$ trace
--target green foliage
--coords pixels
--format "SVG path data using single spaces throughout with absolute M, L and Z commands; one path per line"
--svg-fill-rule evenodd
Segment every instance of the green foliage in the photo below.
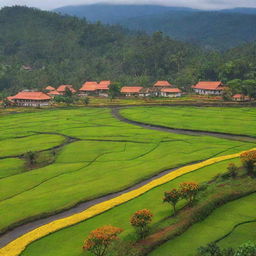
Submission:
M 164 195 L 163 202 L 167 202 L 171 204 L 173 207 L 174 216 L 176 213 L 176 205 L 181 198 L 182 194 L 181 196 L 181 191 L 177 189 L 176 190 L 175 188 L 171 190 L 164 193 Z
M 141 33 L 129 33 L 117 26 L 105 26 L 99 23 L 93 24 L 74 17 L 62 16 L 52 12 L 46 12 L 30 8 L 17 7 L 3 8 L 0 12 L 1 25 L 0 30 L 0 91 L 7 88 L 9 93 L 13 93 L 23 88 L 42 88 L 49 84 L 56 86 L 63 84 L 72 84 L 78 89 L 85 80 L 107 80 L 118 81 L 125 85 L 140 84 L 150 86 L 157 78 L 175 80 L 178 75 L 177 70 L 182 76 L 183 68 L 192 65 L 193 58 L 199 55 L 200 50 L 187 44 L 172 40 L 168 37 L 156 34 L 152 36 Z
M 74 102 L 74 98 L 71 96 L 57 95 L 58 96 L 54 97 L 54 101 L 58 103 L 64 103 L 68 104 L 68 105 L 73 103 Z
M 113 83 L 109 86 L 109 90 L 108 93 L 110 98 L 113 99 L 119 96 L 120 96 L 121 92 L 120 94 L 120 90 L 121 86 L 120 83 Z
M 255 256 L 256 254 L 256 243 L 250 242 L 248 242 L 244 244 L 239 247 L 236 251 L 234 255 L 235 256 Z
M 237 174 L 238 168 L 234 163 L 230 163 L 227 168 L 229 176 L 233 178 L 235 178 L 236 177 L 238 173 Z
M 90 103 L 90 99 L 88 97 L 84 97 L 82 100 L 85 105 L 88 105 Z
M 200 247 L 198 250 L 198 252 L 197 256 L 255 256 L 256 254 L 256 244 L 252 242 L 248 242 L 243 244 L 236 249 L 232 248 L 222 249 L 215 243 L 211 243 L 204 247 Z
M 190 44 L 173 40 L 161 32 L 156 32 L 150 35 L 144 33 L 130 32 L 118 26 L 109 26 L 99 23 L 91 24 L 85 20 L 30 8 L 16 6 L 4 8 L 0 11 L 0 39 L 1 43 L 0 52 L 0 91 L 5 91 L 9 94 L 13 94 L 22 88 L 32 89 L 34 88 L 41 89 L 50 84 L 56 87 L 61 84 L 72 84 L 78 89 L 85 80 L 104 80 L 119 81 L 121 85 L 133 85 L 150 86 L 157 80 L 168 80 L 182 88 L 189 90 L 190 86 L 199 80 L 216 80 L 220 79 L 226 82 L 239 79 L 244 82 L 233 91 L 243 92 L 255 98 L 256 62 L 255 53 L 256 44 L 252 43 L 221 53 L 210 50 L 206 51 Z M 117 93 L 113 91 L 112 96 L 116 97 Z M 218 40 L 221 44 L 224 40 Z M 195 41 L 189 39 L 190 43 Z

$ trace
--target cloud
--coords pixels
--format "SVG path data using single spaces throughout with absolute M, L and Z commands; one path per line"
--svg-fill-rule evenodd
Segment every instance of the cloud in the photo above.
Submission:
M 106 2 L 104 3 L 123 4 L 153 4 L 169 6 L 182 6 L 195 8 L 202 9 L 221 9 L 239 7 L 256 7 L 256 0 L 42 0 L 0 0 L 0 7 L 6 6 L 19 5 L 24 5 L 32 7 L 35 7 L 48 10 L 67 5 L 73 5 L 86 4 L 99 3 Z

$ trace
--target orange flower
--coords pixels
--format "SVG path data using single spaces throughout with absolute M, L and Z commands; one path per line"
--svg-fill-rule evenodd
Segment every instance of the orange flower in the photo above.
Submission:
M 103 256 L 110 244 L 114 241 L 118 239 L 118 235 L 123 231 L 123 229 L 109 225 L 92 230 L 88 237 L 85 241 L 83 247 L 84 250 L 90 251 L 97 256 L 99 255 Z

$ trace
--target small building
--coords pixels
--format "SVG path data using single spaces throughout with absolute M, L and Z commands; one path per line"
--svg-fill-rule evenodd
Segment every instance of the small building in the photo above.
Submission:
M 35 107 L 48 106 L 51 99 L 52 98 L 48 95 L 42 92 L 35 92 L 27 91 L 23 91 L 21 92 L 20 92 L 14 96 L 11 96 L 7 98 L 7 99 L 15 104 L 15 105 L 20 106 L 28 107 L 29 106 Z
M 173 85 L 172 85 L 167 81 L 157 81 L 154 85 L 154 87 L 159 88 L 166 88 L 173 87 Z
M 126 86 L 125 86 L 123 87 L 122 87 L 120 92 L 121 92 L 122 95 L 129 97 L 134 97 L 139 96 L 140 92 L 143 88 L 143 87 Z
M 94 81 L 89 81 L 85 82 L 79 90 L 79 96 L 95 96 L 108 97 L 109 85 L 110 87 L 111 81 L 107 80 L 105 80 L 98 83 Z
M 22 65 L 21 69 L 22 67 L 22 69 L 27 71 L 31 71 L 34 69 L 30 66 L 26 65 Z
M 109 80 L 104 80 L 100 82 L 97 87 L 97 91 L 99 96 L 108 97 L 109 86 L 111 85 L 111 81 Z
M 48 87 L 44 88 L 44 90 L 50 92 L 51 91 L 55 91 L 56 89 L 55 88 L 51 86 L 46 86 Z
M 160 96 L 165 97 L 181 97 L 182 95 L 182 93 L 180 89 L 178 88 L 162 88 L 160 92 Z
M 85 82 L 79 90 L 79 96 L 97 96 L 97 89 L 98 83 L 94 81 L 89 81 Z
M 201 81 L 191 87 L 195 92 L 201 95 L 220 95 L 222 94 L 225 87 L 221 81 Z
M 53 91 L 49 91 L 47 94 L 53 98 L 57 96 L 58 96 L 63 94 L 60 93 L 56 90 L 51 90 Z
M 160 89 L 161 88 L 151 87 L 145 87 L 147 88 L 142 88 L 139 93 L 139 96 L 142 97 L 155 97 L 159 95 Z
M 73 94 L 77 92 L 76 91 L 73 87 L 72 85 L 60 85 L 57 89 L 57 90 L 61 95 L 65 94 L 65 92 L 67 89 L 70 90 Z
M 232 96 L 232 99 L 235 101 L 240 101 L 238 102 L 246 101 L 250 101 L 250 97 L 243 94 L 236 94 Z

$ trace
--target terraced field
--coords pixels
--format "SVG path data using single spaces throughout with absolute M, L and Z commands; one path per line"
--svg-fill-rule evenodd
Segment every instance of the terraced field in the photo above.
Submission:
M 56 255 L 61 256 L 79 256 L 84 255 L 82 249 L 83 241 L 90 231 L 100 226 L 108 224 L 120 227 L 125 230 L 122 235 L 123 239 L 135 241 L 135 237 L 134 230 L 129 223 L 130 216 L 139 209 L 148 208 L 154 213 L 153 224 L 153 230 L 170 225 L 175 220 L 167 218 L 172 214 L 172 208 L 167 204 L 163 204 L 162 199 L 164 191 L 165 191 L 178 186 L 181 182 L 193 180 L 202 183 L 211 179 L 219 173 L 224 173 L 229 162 L 237 162 L 240 160 L 229 160 L 206 167 L 180 177 L 163 185 L 151 190 L 143 195 L 128 202 L 112 209 L 102 214 L 73 226 L 54 233 L 31 244 L 21 255 L 24 256 L 30 256 L 37 255 L 40 251 L 40 256 L 52 256 Z M 184 205 L 183 201 L 178 206 L 179 209 Z M 158 255 L 170 255 L 167 253 L 165 254 L 155 254 Z M 56 244 L 61 244 L 61 246 L 56 246 Z M 181 254 L 173 254 L 177 256 Z M 66 241 L 64 243 L 60 241 Z
M 175 128 L 198 130 L 220 132 L 256 136 L 256 108 L 250 108 L 208 107 L 196 107 L 190 106 L 188 107 L 138 107 L 123 109 L 121 110 L 121 114 L 125 117 L 132 120 L 141 122 Z
M 110 109 L 98 108 L 75 108 L 59 110 L 45 110 L 28 113 L 11 114 L 1 117 L 0 130 L 0 138 L 4 146 L 0 149 L 0 209 L 1 213 L 0 228 L 2 232 L 15 225 L 69 208 L 80 202 L 125 189 L 138 182 L 149 178 L 165 170 L 213 157 L 235 153 L 255 147 L 255 142 L 236 141 L 207 136 L 194 136 L 149 130 L 119 121 L 112 116 Z M 221 162 L 178 178 L 166 184 L 156 188 L 143 195 L 98 216 L 69 228 L 57 232 L 31 244 L 23 254 L 28 255 L 64 255 L 82 255 L 81 244 L 87 233 L 96 227 L 106 224 L 118 225 L 125 228 L 124 237 L 128 239 L 132 236 L 132 230 L 124 219 L 129 220 L 129 216 L 136 210 L 143 207 L 155 209 L 154 224 L 169 225 L 162 222 L 170 212 L 170 207 L 162 205 L 161 199 L 163 191 L 176 185 L 181 181 L 194 180 L 201 182 L 209 180 L 217 174 L 226 171 L 227 162 Z M 33 151 L 40 160 L 38 164 L 28 167 L 27 151 Z M 62 246 L 54 246 L 61 241 L 66 241 Z M 244 133 L 251 135 L 249 130 L 245 127 Z M 122 111 L 131 111 L 135 111 L 135 108 Z M 219 127 L 212 129 L 221 129 L 221 122 Z
M 172 240 L 167 242 L 149 254 L 150 256 L 167 255 L 177 255 L 195 256 L 198 248 L 216 240 L 230 232 L 235 225 L 242 222 L 256 220 L 255 213 L 256 208 L 255 203 L 256 197 L 256 193 L 250 195 L 226 204 L 221 207 L 216 209 L 208 218 L 203 221 L 193 225 L 192 227 L 180 236 Z M 255 241 L 256 237 L 254 228 L 256 223 L 243 224 L 228 237 L 218 243 L 223 247 L 237 247 L 241 244 L 247 242 L 248 240 Z

